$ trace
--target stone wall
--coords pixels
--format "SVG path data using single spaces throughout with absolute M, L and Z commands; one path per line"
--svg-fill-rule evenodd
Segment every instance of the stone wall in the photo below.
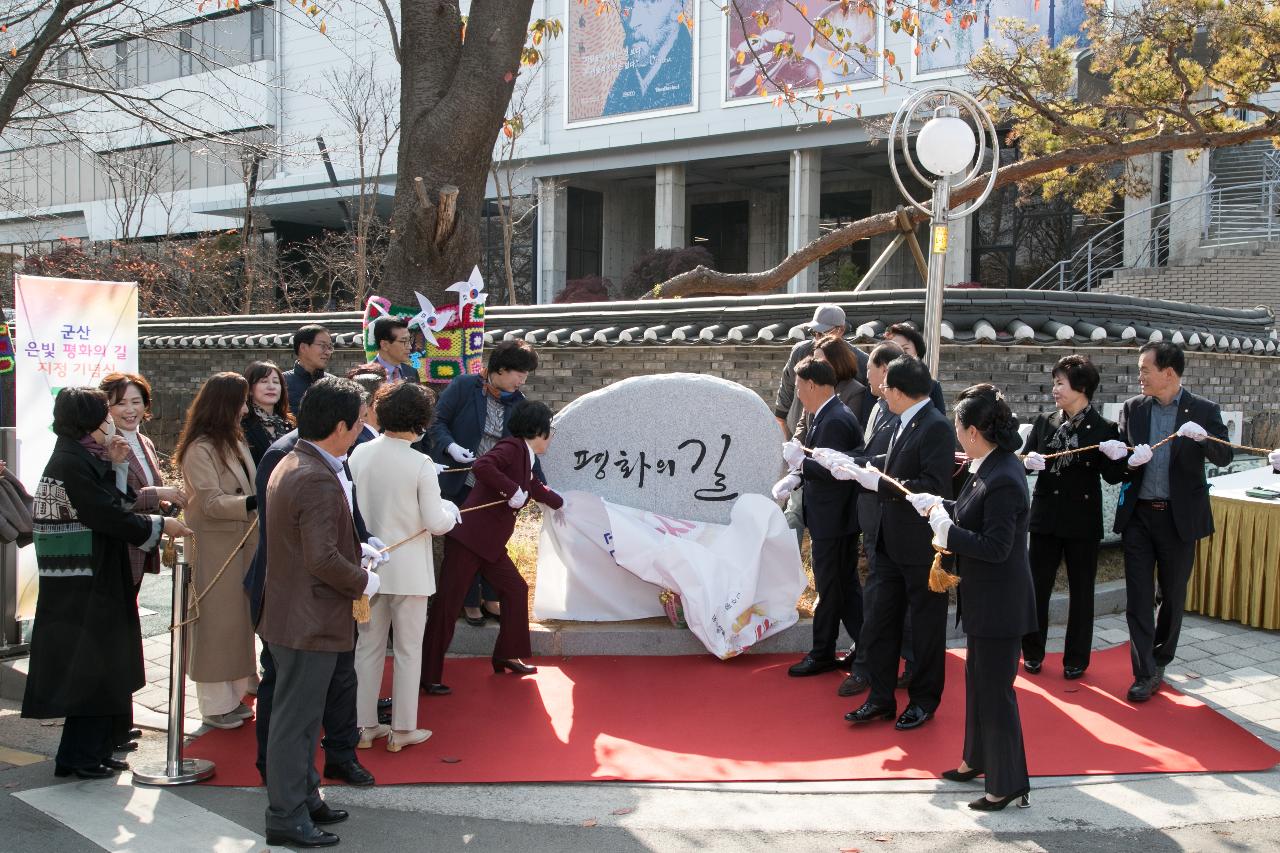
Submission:
M 669 372 L 706 373 L 742 383 L 759 393 L 772 406 L 778 378 L 790 347 L 754 344 L 733 346 L 550 347 L 539 350 L 540 366 L 525 389 L 529 395 L 558 409 L 580 395 L 630 376 Z M 1099 368 L 1103 379 L 1095 403 L 1118 402 L 1138 392 L 1136 348 L 1081 348 L 1033 346 L 952 345 L 943 347 L 942 382 L 948 401 L 969 384 L 991 382 L 1003 389 L 1015 410 L 1025 419 L 1051 406 L 1049 369 L 1061 357 L 1074 351 L 1088 355 Z M 1244 411 L 1244 443 L 1269 447 L 1280 446 L 1280 389 L 1275 358 L 1209 353 L 1187 352 L 1187 387 L 1219 402 L 1224 409 Z M 159 448 L 167 452 L 174 446 L 186 407 L 203 380 L 218 370 L 242 370 L 254 359 L 270 359 L 287 369 L 293 361 L 289 350 L 191 349 L 142 349 L 140 367 L 156 389 L 153 422 L 148 429 Z M 341 349 L 334 354 L 330 372 L 342 372 L 362 360 L 355 349 Z M 661 411 L 635 415 L 662 418 Z
M 1280 317 L 1280 241 L 1199 251 L 1212 252 L 1212 256 L 1184 265 L 1161 268 L 1140 268 L 1120 270 L 1096 289 L 1101 292 L 1235 308 L 1271 307 Z

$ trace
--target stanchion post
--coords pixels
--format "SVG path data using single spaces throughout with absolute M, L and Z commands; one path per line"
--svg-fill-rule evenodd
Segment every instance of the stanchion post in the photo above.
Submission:
M 185 717 L 185 628 L 182 624 L 186 617 L 189 570 L 182 541 L 178 543 L 173 578 L 169 711 L 166 761 L 163 768 L 134 769 L 133 781 L 145 785 L 168 786 L 186 785 L 202 781 L 214 776 L 215 764 L 207 759 L 186 759 L 182 758 Z

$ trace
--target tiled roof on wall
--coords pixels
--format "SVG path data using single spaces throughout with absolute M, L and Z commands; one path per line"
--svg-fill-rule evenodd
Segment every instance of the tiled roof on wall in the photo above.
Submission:
M 921 325 L 925 303 L 921 289 L 859 292 L 521 306 L 492 306 L 486 312 L 486 343 L 519 337 L 539 346 L 600 346 L 779 344 L 801 339 L 817 304 L 838 304 L 844 308 L 855 341 L 871 341 L 890 323 L 909 320 Z M 1231 352 L 1280 357 L 1271 308 L 1232 309 L 1112 294 L 990 289 L 949 289 L 945 297 L 942 334 L 947 343 L 1014 345 L 1136 346 L 1149 341 L 1169 340 L 1190 350 Z M 289 348 L 293 330 L 306 323 L 321 323 L 331 330 L 338 347 L 359 347 L 361 315 L 355 311 L 326 313 L 139 319 L 140 343 L 145 348 Z

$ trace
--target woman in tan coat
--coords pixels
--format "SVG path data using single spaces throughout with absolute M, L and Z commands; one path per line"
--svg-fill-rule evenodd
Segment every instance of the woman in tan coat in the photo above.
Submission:
M 201 594 L 198 617 L 190 629 L 189 676 L 195 684 L 203 722 L 225 729 L 240 727 L 253 713 L 241 702 L 256 671 L 254 633 L 243 583 L 254 549 L 245 545 L 256 516 L 255 467 L 240 424 L 247 411 L 249 387 L 243 375 L 224 371 L 205 381 L 190 408 L 174 455 L 183 472 L 188 498 L 184 520 L 195 533 L 194 541 L 188 539 L 188 555 L 193 568 L 195 594 Z

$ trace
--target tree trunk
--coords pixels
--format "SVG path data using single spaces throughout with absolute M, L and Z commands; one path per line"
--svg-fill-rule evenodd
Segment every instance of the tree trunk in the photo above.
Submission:
M 784 259 L 775 267 L 760 272 L 731 274 L 719 272 L 702 266 L 676 276 L 656 286 L 641 298 L 671 298 L 716 295 L 745 295 L 771 293 L 781 288 L 804 268 L 823 257 L 863 239 L 889 233 L 899 228 L 895 211 L 873 215 L 828 232 Z M 1026 180 L 1061 168 L 1088 163 L 1110 163 L 1153 152 L 1229 147 L 1276 135 L 1280 128 L 1279 118 L 1239 130 L 1216 132 L 1193 132 L 1155 136 L 1121 143 L 1081 146 L 1030 160 L 1018 161 L 1002 168 L 996 177 L 995 188 Z M 987 179 L 986 173 L 980 179 L 951 195 L 951 205 L 955 207 L 980 195 Z M 912 208 L 908 213 L 913 223 L 923 222 L 927 217 Z
M 402 4 L 402 44 L 415 46 L 402 54 L 401 139 L 398 151 L 397 184 L 391 220 L 391 236 L 382 279 L 382 292 L 395 304 L 415 305 L 414 292 L 419 291 L 437 305 L 447 305 L 456 298 L 444 289 L 467 278 L 480 259 L 481 218 L 493 149 L 512 95 L 533 0 L 472 0 L 464 43 L 457 0 L 430 0 Z M 450 185 L 458 189 L 453 226 L 439 241 L 437 235 L 442 189 Z M 414 179 L 422 178 L 426 205 L 414 188 Z

